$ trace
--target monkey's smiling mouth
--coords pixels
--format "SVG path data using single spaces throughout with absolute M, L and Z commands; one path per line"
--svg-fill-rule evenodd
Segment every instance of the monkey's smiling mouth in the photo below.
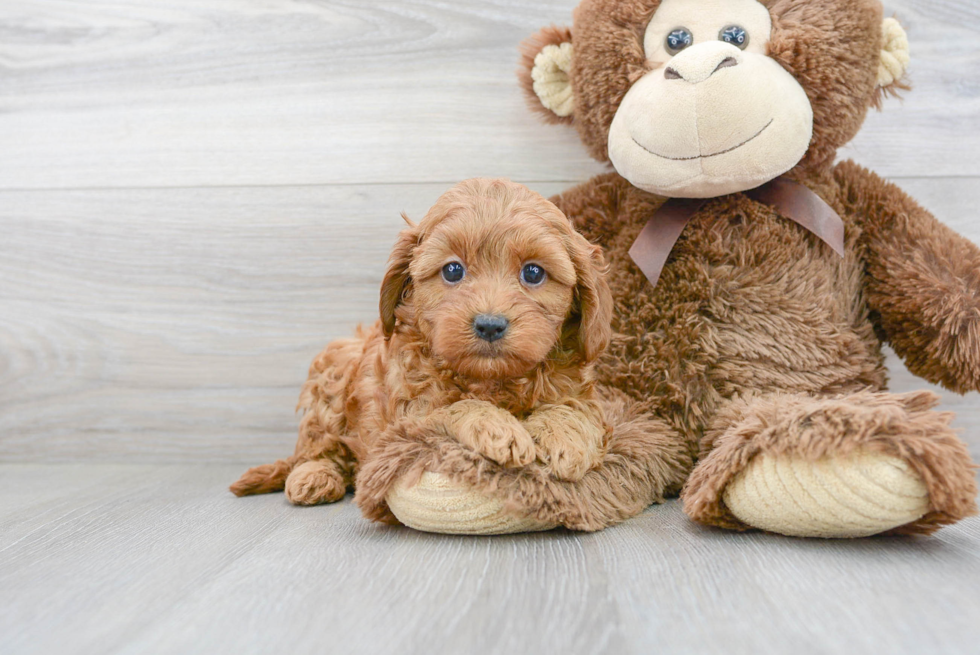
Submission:
M 760 130 L 750 137 L 742 142 L 729 148 L 711 154 L 685 157 L 672 157 L 655 152 L 646 147 L 638 141 L 630 134 L 631 138 L 635 144 L 645 151 L 653 155 L 664 159 L 676 161 L 686 161 L 714 157 L 731 152 L 743 146 L 752 141 L 764 132 L 772 123 L 774 119 L 770 119 Z

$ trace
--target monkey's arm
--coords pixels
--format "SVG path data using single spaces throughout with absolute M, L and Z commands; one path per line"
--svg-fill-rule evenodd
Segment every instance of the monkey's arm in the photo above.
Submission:
M 980 248 L 941 223 L 898 188 L 850 161 L 836 166 L 835 176 L 842 190 L 841 198 L 862 229 L 860 242 L 865 260 L 865 288 L 876 329 L 904 360 L 910 371 L 929 381 L 960 393 L 980 388 Z
M 537 444 L 538 457 L 559 480 L 578 481 L 591 469 L 599 465 L 605 453 L 605 446 L 610 429 L 606 423 L 601 407 L 594 401 L 569 400 L 563 404 L 546 405 L 533 412 L 524 422 L 524 426 Z

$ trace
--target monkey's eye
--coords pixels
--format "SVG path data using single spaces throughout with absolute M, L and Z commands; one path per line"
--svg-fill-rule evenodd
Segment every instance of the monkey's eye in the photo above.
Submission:
M 455 284 L 462 280 L 465 274 L 465 267 L 459 262 L 453 261 L 444 265 L 442 269 L 442 276 L 445 281 L 451 284 Z
M 737 25 L 731 25 L 721 30 L 719 34 L 719 39 L 724 42 L 729 43 L 743 50 L 748 44 L 749 40 L 749 36 L 745 29 Z
M 680 27 L 671 31 L 667 36 L 665 40 L 665 47 L 668 53 L 672 55 L 676 54 L 693 43 L 693 36 L 687 28 Z
M 524 265 L 521 271 L 520 276 L 521 281 L 527 286 L 534 287 L 541 285 L 545 280 L 547 275 L 545 270 L 539 265 L 533 263 L 529 263 Z

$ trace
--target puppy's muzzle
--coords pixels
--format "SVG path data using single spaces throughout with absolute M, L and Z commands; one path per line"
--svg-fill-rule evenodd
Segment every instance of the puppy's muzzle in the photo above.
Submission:
M 509 325 L 508 319 L 501 315 L 493 314 L 480 314 L 475 317 L 473 321 L 473 327 L 474 331 L 479 338 L 489 342 L 493 342 L 500 339 L 505 336 Z

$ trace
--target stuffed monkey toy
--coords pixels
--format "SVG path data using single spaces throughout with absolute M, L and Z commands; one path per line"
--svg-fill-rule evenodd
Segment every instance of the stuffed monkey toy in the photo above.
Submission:
M 686 514 L 700 523 L 738 530 L 754 528 L 793 536 L 857 537 L 883 533 L 926 534 L 976 512 L 974 465 L 932 392 L 888 394 L 881 345 L 889 343 L 915 374 L 959 393 L 980 389 L 980 249 L 939 222 L 894 185 L 850 161 L 835 163 L 836 151 L 855 136 L 869 110 L 900 88 L 909 58 L 905 33 L 876 0 L 581 0 L 571 29 L 545 28 L 525 44 L 521 80 L 530 102 L 549 121 L 574 127 L 592 156 L 614 169 L 552 199 L 586 237 L 606 250 L 615 305 L 612 344 L 596 373 L 616 423 L 603 464 L 575 483 L 558 482 L 533 466 L 506 470 L 465 452 L 443 435 L 415 432 L 393 442 L 385 470 L 365 469 L 358 478 L 358 502 L 377 518 L 398 507 L 394 515 L 411 525 L 413 512 L 437 512 L 450 532 L 455 510 L 438 499 L 451 495 L 459 507 L 484 507 L 488 516 L 508 516 L 523 529 L 558 525 L 590 531 L 617 522 L 680 489 Z

